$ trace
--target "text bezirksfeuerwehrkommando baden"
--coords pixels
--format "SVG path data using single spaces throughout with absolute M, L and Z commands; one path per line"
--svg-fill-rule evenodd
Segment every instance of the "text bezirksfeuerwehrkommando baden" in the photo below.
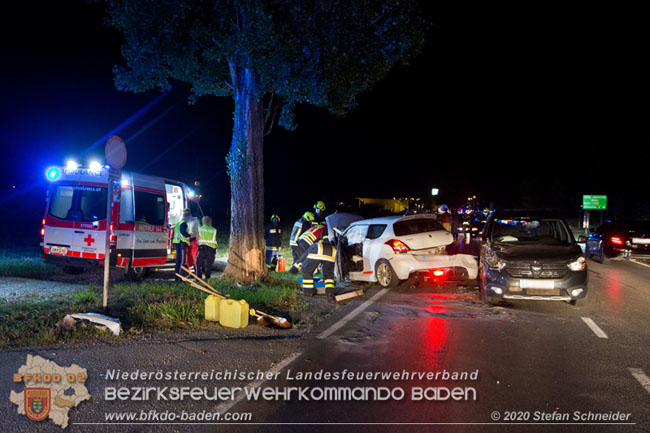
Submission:
M 404 370 L 400 371 L 352 371 L 345 369 L 334 371 L 319 370 L 315 371 L 296 371 L 289 369 L 283 372 L 224 370 L 198 371 L 193 372 L 156 370 L 152 371 L 135 370 L 130 372 L 118 370 L 106 370 L 105 380 L 121 382 L 121 386 L 109 386 L 104 389 L 104 400 L 109 401 L 119 400 L 142 401 L 169 401 L 198 400 L 227 401 L 236 399 L 238 394 L 243 393 L 248 400 L 352 401 L 377 401 L 410 399 L 416 401 L 476 400 L 477 394 L 475 387 L 447 386 L 426 386 L 426 381 L 478 381 L 478 371 L 450 371 L 446 370 L 418 372 Z M 222 386 L 197 386 L 196 382 L 261 381 L 278 381 L 299 382 L 309 382 L 310 386 L 230 386 L 225 383 L 218 383 Z M 146 386 L 126 386 L 125 382 L 146 382 Z M 401 386 L 403 382 L 413 382 L 412 386 L 405 388 Z M 370 385 L 353 385 L 354 382 L 370 382 Z M 180 384 L 169 382 L 188 382 L 192 385 Z M 155 382 L 166 382 L 159 385 Z

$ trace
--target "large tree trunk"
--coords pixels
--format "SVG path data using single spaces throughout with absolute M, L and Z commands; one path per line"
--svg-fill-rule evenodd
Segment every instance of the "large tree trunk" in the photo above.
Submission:
M 249 283 L 262 277 L 268 273 L 265 264 L 265 249 L 263 236 L 264 226 L 263 146 L 264 130 L 264 118 L 262 97 L 259 93 L 259 81 L 254 72 L 248 69 L 231 65 L 231 72 L 235 106 L 233 136 L 227 162 L 231 189 L 231 217 L 228 262 L 224 274 Z

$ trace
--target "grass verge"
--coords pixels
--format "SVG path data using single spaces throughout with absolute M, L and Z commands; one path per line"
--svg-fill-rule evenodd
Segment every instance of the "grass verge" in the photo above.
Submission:
M 220 325 L 204 320 L 204 301 L 206 294 L 184 283 L 160 281 L 147 281 L 140 283 L 122 283 L 113 285 L 109 298 L 109 307 L 104 311 L 101 306 L 102 296 L 100 287 L 93 286 L 45 299 L 26 299 L 13 301 L 0 301 L 0 350 L 24 347 L 30 345 L 48 345 L 67 340 L 110 335 L 91 326 L 76 328 L 73 332 L 56 330 L 56 323 L 67 314 L 90 312 L 96 312 L 120 319 L 124 331 L 123 336 L 138 334 L 144 331 L 158 331 L 189 327 L 207 327 Z M 222 293 L 236 299 L 244 299 L 253 307 L 270 313 L 279 312 L 285 313 L 300 312 L 309 305 L 298 293 L 297 277 L 286 274 L 272 273 L 266 282 L 256 282 L 250 285 L 239 285 L 231 281 L 212 279 L 209 283 Z
M 63 274 L 60 269 L 53 265 L 46 264 L 37 251 L 11 252 L 7 250 L 0 250 L 0 276 L 5 277 L 14 277 L 35 278 L 42 277 L 54 274 Z

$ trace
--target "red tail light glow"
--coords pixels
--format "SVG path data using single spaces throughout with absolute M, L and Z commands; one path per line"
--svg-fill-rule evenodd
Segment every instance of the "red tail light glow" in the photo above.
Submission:
M 623 240 L 619 237 L 614 236 L 610 238 L 610 242 L 613 244 L 618 245 L 623 245 Z
M 396 239 L 392 239 L 384 243 L 387 245 L 391 247 L 395 253 L 405 253 L 410 251 L 410 249 L 406 244 L 401 241 Z
M 444 275 L 444 270 L 436 269 L 432 272 L 435 277 L 439 277 Z
M 41 236 L 44 236 L 44 233 L 45 229 L 43 228 L 41 228 L 40 233 Z

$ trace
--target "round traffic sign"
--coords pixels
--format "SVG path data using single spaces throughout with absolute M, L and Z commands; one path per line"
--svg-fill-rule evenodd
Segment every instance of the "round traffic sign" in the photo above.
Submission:
M 127 157 L 127 153 L 124 141 L 118 136 L 111 136 L 106 143 L 105 150 L 105 154 L 107 163 L 111 165 L 111 167 L 117 169 L 121 169 L 125 165 Z

